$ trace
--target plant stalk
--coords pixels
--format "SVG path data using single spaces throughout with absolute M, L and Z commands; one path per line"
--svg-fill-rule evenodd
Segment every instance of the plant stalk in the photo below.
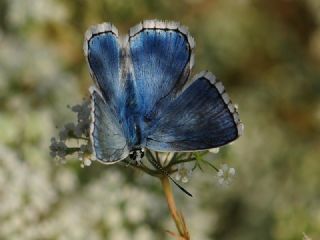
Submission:
M 183 217 L 181 213 L 177 210 L 169 179 L 167 176 L 164 176 L 160 178 L 165 195 L 170 213 L 175 223 L 177 229 L 179 233 L 180 238 L 177 239 L 190 240 L 190 236 Z

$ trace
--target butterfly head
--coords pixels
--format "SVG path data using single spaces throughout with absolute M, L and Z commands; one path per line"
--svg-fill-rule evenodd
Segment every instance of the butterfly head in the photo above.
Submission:
M 135 148 L 137 149 L 133 149 L 129 154 L 130 159 L 131 159 L 138 162 L 141 161 L 141 160 L 144 156 L 144 149 L 140 148 Z

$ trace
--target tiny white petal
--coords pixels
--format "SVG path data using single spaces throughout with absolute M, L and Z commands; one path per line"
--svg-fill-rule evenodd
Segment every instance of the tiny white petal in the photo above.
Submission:
M 224 178 L 219 178 L 218 181 L 220 185 L 221 183 L 221 186 L 224 182 Z
M 229 175 L 230 175 L 234 176 L 236 172 L 235 169 L 236 168 L 230 168 L 229 171 Z
M 91 161 L 90 159 L 85 159 L 84 162 L 85 167 L 86 166 L 90 166 L 92 162 Z
M 181 180 L 183 183 L 187 183 L 189 180 L 185 175 Z
M 223 164 L 222 166 L 222 170 L 225 172 L 228 171 L 229 168 L 227 164 Z
M 180 181 L 181 177 L 182 176 L 178 173 L 175 174 L 175 179 L 178 181 Z
M 217 172 L 218 177 L 222 177 L 224 174 L 223 170 L 221 169 L 219 169 L 218 174 Z
M 217 154 L 219 152 L 220 148 L 219 147 L 217 148 L 213 148 L 209 149 L 209 152 Z

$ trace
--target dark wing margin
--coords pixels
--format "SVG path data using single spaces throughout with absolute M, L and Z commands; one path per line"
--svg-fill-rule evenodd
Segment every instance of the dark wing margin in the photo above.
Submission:
M 161 118 L 157 121 L 148 134 L 146 147 L 156 151 L 172 151 L 176 152 L 183 151 L 191 151 L 204 150 L 221 146 L 231 142 L 238 138 L 243 133 L 243 125 L 240 120 L 238 112 L 232 103 L 221 82 L 216 80 L 215 76 L 209 72 L 203 72 L 195 76 L 192 82 L 167 108 Z
M 194 57 L 193 50 L 195 43 L 193 39 L 188 32 L 187 28 L 176 22 L 169 22 L 154 20 L 146 20 L 130 29 L 128 39 L 128 49 L 131 59 L 132 71 L 134 75 L 136 99 L 139 106 L 140 114 L 148 123 L 162 114 L 162 110 L 173 100 L 179 91 L 183 88 L 187 81 L 191 71 L 194 61 Z
M 94 87 L 90 87 L 91 99 L 91 117 L 90 134 L 90 138 L 92 145 L 93 153 L 96 159 L 103 163 L 107 164 L 111 164 L 124 159 L 128 156 L 129 152 L 126 140 L 125 138 L 119 121 L 110 108 L 106 103 L 101 93 Z

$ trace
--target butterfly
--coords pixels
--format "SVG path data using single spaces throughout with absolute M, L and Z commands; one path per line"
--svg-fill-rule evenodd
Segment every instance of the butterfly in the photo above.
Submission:
M 90 88 L 91 100 L 91 116 L 90 137 L 95 158 L 104 163 L 109 164 L 117 162 L 129 157 L 135 160 L 142 159 L 144 148 L 162 152 L 180 152 L 206 150 L 224 145 L 237 139 L 242 133 L 243 127 L 237 111 L 226 92 L 222 83 L 211 73 L 207 71 L 202 72 L 191 78 L 191 72 L 194 62 L 194 52 L 195 42 L 185 27 L 176 22 L 148 20 L 140 23 L 130 29 L 129 34 L 124 37 L 119 37 L 117 28 L 109 23 L 103 23 L 90 27 L 85 34 L 84 51 L 90 70 L 90 74 L 96 85 Z

